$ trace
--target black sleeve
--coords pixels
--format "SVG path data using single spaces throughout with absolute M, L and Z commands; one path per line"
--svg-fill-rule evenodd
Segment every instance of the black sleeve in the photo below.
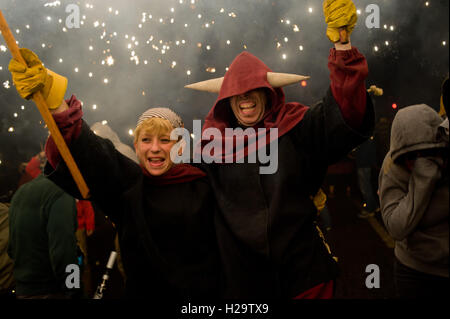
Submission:
M 142 172 L 139 165 L 116 150 L 113 144 L 110 140 L 101 138 L 91 131 L 88 125 L 83 121 L 81 131 L 79 137 L 68 146 L 73 157 L 90 191 L 90 196 L 89 200 L 94 201 L 101 207 L 110 210 L 110 202 L 121 197 L 122 194 L 136 183 L 141 178 Z M 44 170 L 45 175 L 68 193 L 78 199 L 82 199 L 81 195 L 64 161 L 62 159 L 55 170 L 48 162 Z
M 343 118 L 339 107 L 332 94 L 331 89 L 329 89 L 324 99 L 308 110 L 302 120 L 293 129 L 293 133 L 299 147 L 306 148 L 317 158 L 321 158 L 329 165 L 336 163 L 353 149 L 371 136 L 374 128 L 374 112 L 372 102 L 369 94 L 367 97 L 366 111 L 364 117 L 363 122 L 359 130 L 356 130 L 347 125 Z

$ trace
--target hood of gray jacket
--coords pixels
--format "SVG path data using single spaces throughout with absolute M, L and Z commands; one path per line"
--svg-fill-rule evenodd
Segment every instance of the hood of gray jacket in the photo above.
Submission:
M 434 148 L 441 148 L 446 146 L 445 141 L 440 136 L 442 135 L 438 133 L 439 126 L 443 121 L 439 114 L 429 106 L 424 104 L 420 104 L 403 108 L 397 113 L 392 124 L 390 146 L 390 151 L 391 157 L 394 162 L 402 155 L 410 152 Z

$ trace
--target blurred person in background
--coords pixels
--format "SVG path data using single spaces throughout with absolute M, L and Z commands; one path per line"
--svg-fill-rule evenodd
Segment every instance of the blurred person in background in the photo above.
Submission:
M 390 150 L 386 156 L 379 177 L 379 191 L 382 217 L 388 232 L 395 241 L 394 279 L 397 296 L 401 298 L 449 298 L 449 190 L 448 167 L 448 139 L 441 132 L 442 118 L 429 106 L 422 104 L 403 108 L 397 113 L 392 124 Z
M 16 296 L 20 299 L 60 299 L 81 297 L 81 290 L 76 288 L 72 289 L 66 285 L 67 274 L 65 269 L 69 265 L 78 265 L 78 248 L 75 234 L 77 227 L 77 216 L 75 199 L 66 193 L 54 183 L 41 174 L 31 181 L 21 186 L 13 196 L 9 212 L 10 221 L 9 226 L 9 241 L 8 254 L 14 262 L 14 278 L 16 282 Z
M 9 240 L 9 206 L 5 203 L 0 202 L 0 298 L 11 297 L 14 295 L 13 291 L 15 284 L 13 276 L 13 262 L 7 253 L 7 249 Z

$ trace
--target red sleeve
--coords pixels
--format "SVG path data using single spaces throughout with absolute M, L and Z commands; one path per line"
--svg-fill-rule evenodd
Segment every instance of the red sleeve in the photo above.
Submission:
M 84 214 L 85 218 L 86 230 L 94 230 L 95 226 L 95 215 L 93 207 L 90 201 L 81 201 L 83 202 Z
M 66 101 L 69 107 L 69 109 L 63 112 L 52 115 L 67 145 L 69 145 L 73 140 L 77 139 L 81 131 L 82 119 L 83 113 L 81 107 L 81 103 L 73 94 L 70 99 Z M 48 162 L 51 164 L 53 168 L 56 168 L 61 159 L 59 152 L 53 139 L 50 135 L 46 143 L 45 150 Z
M 83 206 L 81 201 L 79 199 L 76 203 L 77 213 L 77 217 L 78 229 L 84 229 L 85 227 L 85 217 L 83 211 Z
M 90 201 L 84 200 L 78 200 L 77 205 L 77 209 L 78 229 L 94 230 L 95 226 L 95 215 L 93 207 Z
M 360 128 L 363 120 L 366 109 L 366 101 L 367 95 L 365 80 L 368 74 L 368 66 L 365 58 L 356 48 L 352 47 L 352 50 L 338 51 L 334 48 L 330 50 L 329 61 L 328 66 L 330 70 L 331 88 L 334 97 L 340 108 L 343 117 L 348 125 L 355 129 Z
M 37 176 L 41 174 L 40 165 L 40 160 L 36 157 L 38 156 L 34 156 L 29 162 L 26 167 L 25 170 L 33 179 L 37 177 Z

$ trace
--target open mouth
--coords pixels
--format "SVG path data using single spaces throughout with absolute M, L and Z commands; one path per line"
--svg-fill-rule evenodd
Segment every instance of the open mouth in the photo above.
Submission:
M 256 104 L 253 102 L 243 102 L 239 104 L 240 111 L 244 114 L 249 114 L 253 113 L 256 107 Z
M 165 161 L 165 159 L 161 157 L 150 157 L 152 158 L 148 158 L 148 162 L 150 166 L 150 167 L 157 168 L 161 167 L 164 163 Z

